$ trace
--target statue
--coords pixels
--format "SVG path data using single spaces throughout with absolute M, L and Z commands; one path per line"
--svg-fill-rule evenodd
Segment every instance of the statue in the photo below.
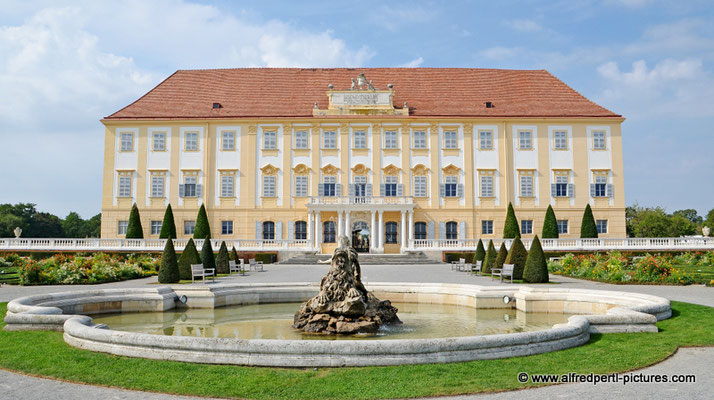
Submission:
M 358 254 L 350 245 L 349 239 L 345 236 L 340 236 L 340 246 L 336 248 L 330 260 L 331 266 L 327 274 L 322 278 L 318 295 L 307 301 L 295 314 L 293 327 L 311 333 L 336 334 L 371 333 L 376 331 L 382 324 L 401 323 L 397 315 L 398 310 L 392 306 L 389 300 L 381 301 L 371 293 L 367 291 L 361 281 L 361 271 L 358 260 Z

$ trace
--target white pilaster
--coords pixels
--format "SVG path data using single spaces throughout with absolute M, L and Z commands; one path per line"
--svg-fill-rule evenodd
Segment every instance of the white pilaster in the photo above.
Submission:
M 351 224 L 350 211 L 348 210 L 346 211 L 345 212 L 345 234 L 350 240 L 351 242 L 352 238 L 352 229 Z
M 313 237 L 315 236 L 313 235 L 314 225 L 313 212 L 309 211 L 308 211 L 307 232 L 307 240 L 308 246 L 313 247 L 314 247 Z
M 370 252 L 374 252 L 378 247 L 377 231 L 376 222 L 376 211 L 372 209 L 371 213 L 370 238 Z
M 414 232 L 414 212 L 409 210 L 408 215 L 408 240 L 407 244 L 408 248 L 413 248 Z
M 337 215 L 338 219 L 337 224 L 337 241 L 339 244 L 339 239 L 343 234 L 344 236 L 343 221 L 343 212 L 338 210 Z
M 315 248 L 319 251 L 321 251 L 322 235 L 322 227 L 321 216 L 319 211 L 318 211 L 316 212 L 315 213 Z
M 401 251 L 403 253 L 406 247 L 406 235 L 407 231 L 406 230 L 406 211 L 402 210 L 401 213 L 400 235 Z
M 384 229 L 383 212 L 384 211 L 380 210 L 378 212 L 378 248 L 382 253 L 384 250 L 385 236 L 384 234 L 386 230 Z

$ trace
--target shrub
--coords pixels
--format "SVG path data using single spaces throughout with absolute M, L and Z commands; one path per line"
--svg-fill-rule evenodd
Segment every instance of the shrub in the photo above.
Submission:
M 179 283 L 179 270 L 175 250 L 171 236 L 169 237 L 166 242 L 165 248 L 162 254 L 161 265 L 159 270 L 158 279 L 159 283 L 166 284 L 175 283 Z
M 454 261 L 458 261 L 463 258 L 463 260 L 464 258 L 466 263 L 471 263 L 474 257 L 474 253 L 468 252 L 470 253 L 454 252 L 446 252 L 448 253 L 444 253 L 444 259 L 446 263 L 450 263 Z
M 168 203 L 163 219 L 161 230 L 159 236 L 160 239 L 177 238 L 176 232 L 176 228 L 172 211 L 171 205 Z
M 130 212 L 129 220 L 125 237 L 128 239 L 144 239 L 143 230 L 141 223 L 139 211 L 136 203 L 134 203 Z
M 590 204 L 587 204 L 583 215 L 581 226 L 581 238 L 598 238 L 598 233 L 593 214 L 591 209 Z
M 222 242 L 216 259 L 216 272 L 222 274 L 229 274 L 229 257 L 227 247 L 225 243 L 226 242 Z
M 201 259 L 197 250 L 194 242 L 192 238 L 190 238 L 181 255 L 178 262 L 179 270 L 179 276 L 181 280 L 192 280 L 191 264 L 201 264 Z
M 480 261 L 484 262 L 485 255 L 485 251 L 483 243 L 481 239 L 479 239 L 477 246 L 477 248 L 473 258 L 473 262 Z
M 531 245 L 530 252 L 529 250 L 523 273 L 523 281 L 530 283 L 546 283 L 549 281 L 548 270 L 543 250 L 538 236 L 536 235 Z
M 202 204 L 198 212 L 193 238 L 196 239 L 211 239 L 210 226 L 208 220 L 206 211 L 204 205 Z
M 511 248 L 506 259 L 505 264 L 514 264 L 513 280 L 519 280 L 523 279 L 523 270 L 525 266 L 525 262 L 528 254 L 525 248 L 520 239 L 518 237 L 514 239 Z
M 482 273 L 490 274 L 494 266 L 496 259 L 496 254 L 495 247 L 492 240 L 489 241 L 488 249 L 485 256 L 485 259 L 482 265 Z
M 502 242 L 502 243 L 497 254 L 496 260 L 495 263 L 494 268 L 502 268 L 505 261 L 507 257 L 508 253 L 505 243 Z
M 559 236 L 556 217 L 553 210 L 551 205 L 549 205 L 546 212 L 543 228 L 542 234 L 542 238 L 558 238 Z
M 504 232 L 503 237 L 508 239 L 512 239 L 520 236 L 520 232 L 517 219 L 515 215 L 514 209 L 511 203 L 509 202 L 504 228 Z
M 235 248 L 235 246 L 232 247 L 231 255 L 232 259 L 237 263 L 240 263 L 240 258 Z
M 258 254 L 255 254 L 255 257 L 256 261 L 260 261 L 264 263 L 265 264 L 270 264 L 276 262 L 277 262 L 277 254 L 275 253 L 262 253 Z
M 40 260 L 35 260 L 28 258 L 21 260 L 19 282 L 24 285 L 31 284 L 77 284 L 110 282 L 141 277 L 147 274 L 139 265 L 128 261 L 122 261 L 122 256 L 112 256 L 102 253 L 97 253 L 91 256 L 69 256 L 60 254 Z M 152 264 L 150 269 L 155 269 Z
M 213 269 L 215 272 L 216 266 L 215 257 L 212 249 L 211 240 L 206 238 L 203 243 L 201 254 L 201 258 L 204 269 Z

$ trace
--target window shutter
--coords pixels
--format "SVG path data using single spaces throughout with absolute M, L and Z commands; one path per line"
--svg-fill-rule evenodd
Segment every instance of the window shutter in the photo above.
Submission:
M 386 189 L 385 188 L 385 184 L 380 184 L 380 196 L 385 196 Z
M 445 239 L 446 237 L 446 235 L 445 222 L 439 222 L 439 239 Z
M 614 189 L 613 184 L 607 184 L 606 188 L 607 194 L 606 192 L 607 197 L 612 198 L 614 197 Z
M 590 184 L 590 195 L 591 197 L 595 197 L 596 193 L 596 188 L 595 190 L 596 185 L 594 184 Z
M 288 222 L 287 226 L 288 230 L 288 233 L 286 239 L 291 239 L 289 240 L 295 239 L 294 232 L 294 226 L 295 222 Z
M 339 196 L 338 197 L 342 196 L 342 184 L 335 184 L 335 196 Z
M 318 184 L 318 196 L 323 197 L 324 195 L 324 184 Z
M 256 221 L 256 231 L 255 229 L 256 234 L 256 238 L 257 240 L 261 240 L 262 238 L 262 225 L 261 221 Z
M 461 221 L 459 224 L 459 229 L 458 236 L 460 240 L 464 240 L 465 239 L 466 227 L 466 223 L 465 221 Z
M 277 223 L 276 221 L 276 232 L 275 239 L 279 240 L 282 239 L 282 222 L 278 221 Z
M 200 198 L 201 196 L 202 198 L 202 184 L 196 184 L 196 197 Z
M 398 184 L 397 187 L 397 196 L 403 196 L 403 184 Z
M 435 237 L 435 226 L 433 221 L 429 221 L 427 225 L 428 230 L 428 234 L 427 238 L 430 239 L 434 239 Z
M 556 197 L 557 195 L 556 184 L 551 184 L 551 195 L 552 197 Z
M 368 196 L 373 196 L 373 188 L 372 184 L 366 184 L 365 189 L 365 195 Z
M 179 184 L 179 197 L 182 198 L 184 197 L 185 191 L 185 185 L 183 184 Z
M 444 184 L 440 184 L 439 187 L 439 196 L 441 197 L 445 197 L 445 186 Z
M 568 197 L 573 198 L 574 196 L 574 184 L 568 184 L 567 189 Z
M 348 184 L 348 196 L 353 197 L 355 196 L 355 184 Z
M 464 189 L 463 184 L 458 184 L 457 187 L 457 196 L 458 198 L 462 198 L 464 195 Z

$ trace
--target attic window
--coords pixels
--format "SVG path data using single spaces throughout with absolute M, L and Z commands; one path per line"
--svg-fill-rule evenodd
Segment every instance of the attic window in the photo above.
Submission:
M 220 103 L 214 102 L 212 106 L 213 109 L 218 109 L 222 108 L 222 105 Z
M 490 102 L 485 102 L 485 107 L 488 108 L 494 108 L 494 107 L 493 103 L 489 101 Z

